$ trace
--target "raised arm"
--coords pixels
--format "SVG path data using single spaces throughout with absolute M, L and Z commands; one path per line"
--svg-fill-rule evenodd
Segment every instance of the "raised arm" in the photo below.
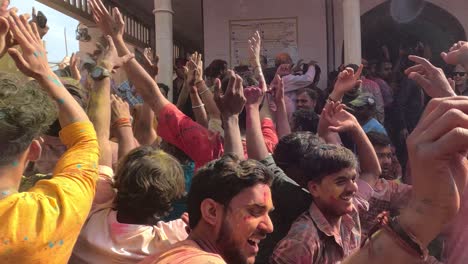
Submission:
M 290 134 L 291 130 L 288 118 L 284 96 L 284 85 L 283 81 L 279 75 L 276 75 L 274 79 L 271 84 L 271 91 L 273 92 L 276 106 L 276 124 L 278 136 L 280 138 Z
M 221 84 L 219 80 L 216 81 L 215 86 L 215 100 L 221 112 L 222 120 L 225 133 L 224 143 L 225 153 L 234 153 L 240 158 L 244 158 L 244 152 L 241 139 L 238 116 L 243 109 L 246 101 L 244 94 L 242 83 L 243 81 L 241 77 L 234 74 L 234 72 L 229 70 L 227 74 L 229 78 L 228 86 L 224 95 L 222 95 Z
M 192 105 L 192 109 L 194 113 L 196 122 L 203 126 L 204 127 L 208 128 L 208 118 L 207 113 L 205 109 L 205 105 L 202 101 L 198 93 L 198 90 L 196 86 L 191 86 L 190 89 L 190 97 Z
M 213 93 L 210 90 L 206 85 L 204 81 L 203 81 L 196 84 L 197 90 L 199 95 L 205 106 L 209 119 L 219 119 L 221 118 L 221 114 L 219 109 L 216 104 Z M 216 79 L 215 82 L 222 82 L 218 79 Z
M 200 55 L 200 59 L 196 61 L 196 77 L 194 81 L 194 85 L 196 86 L 199 96 L 205 105 L 205 108 L 209 119 L 221 119 L 221 114 L 218 108 L 214 99 L 214 95 L 206 85 L 203 79 L 203 62 Z
M 441 52 L 441 56 L 447 64 L 455 65 L 459 64 L 463 65 L 463 66 L 467 72 L 468 70 L 468 42 L 464 41 L 460 41 L 456 43 L 448 50 L 450 51 L 446 52 Z
M 350 132 L 353 140 L 357 147 L 359 163 L 361 171 L 360 174 L 360 178 L 368 182 L 370 186 L 374 186 L 381 174 L 381 170 L 378 158 L 372 145 L 359 123 L 353 115 L 344 110 L 344 105 L 336 103 L 321 114 L 328 120 L 329 128 L 332 132 Z
M 342 142 L 340 137 L 338 133 L 330 131 L 329 128 L 332 125 L 329 123 L 329 119 L 325 118 L 326 117 L 325 113 L 328 112 L 332 111 L 337 103 L 331 102 L 333 101 L 328 100 L 326 103 L 319 120 L 317 132 L 318 136 L 325 140 L 325 142 L 326 142 L 330 144 L 342 145 Z
M 162 94 L 155 81 L 134 58 L 127 63 L 123 67 L 126 72 L 129 79 L 135 86 L 141 96 L 143 97 L 144 101 L 150 105 L 156 115 L 159 116 L 159 112 L 168 104 L 170 103 Z M 118 54 L 122 57 L 131 53 L 128 49 L 124 41 L 123 37 L 125 25 L 124 21 L 117 7 L 112 10 L 113 15 L 112 16 L 100 0 L 88 0 L 95 21 L 101 30 L 105 35 L 109 35 L 113 38 Z
M 143 103 L 143 104 L 139 106 L 136 110 L 136 114 L 134 122 L 134 136 L 138 141 L 140 145 L 152 145 L 157 138 L 157 134 L 154 128 L 154 121 L 155 115 L 152 109 L 147 103 Z
M 159 71 L 159 65 L 158 67 L 159 60 L 159 56 L 157 55 L 154 56 L 151 48 L 145 48 L 143 52 L 143 66 L 146 70 L 150 76 L 156 77 L 158 75 Z
M 310 63 L 309 61 L 309 66 L 308 70 L 305 74 L 301 75 L 292 75 L 288 77 L 288 84 L 286 88 L 285 87 L 285 92 L 292 92 L 305 87 L 313 83 L 316 74 L 314 64 L 316 63 L 315 61 L 311 61 Z
M 88 117 L 82 108 L 65 88 L 58 78 L 49 67 L 46 52 L 39 34 L 35 23 L 29 24 L 25 15 L 19 17 L 12 11 L 9 18 L 10 29 L 18 43 L 23 53 L 14 48 L 10 48 L 8 52 L 15 62 L 19 70 L 24 74 L 37 80 L 40 84 L 57 103 L 59 110 L 59 121 L 62 128 L 76 122 L 80 122 L 89 121 Z
M 80 57 L 78 57 L 76 53 L 73 53 L 70 59 L 70 68 L 72 76 L 72 78 L 78 81 L 82 80 L 81 79 L 81 75 L 79 67 L 80 65 L 81 60 Z
M 205 107 L 198 93 L 197 84 L 203 82 L 202 75 L 203 65 L 201 60 L 202 56 L 196 52 L 192 56 L 188 62 L 186 67 L 184 68 L 186 73 L 186 79 L 184 83 L 184 86 L 179 97 L 178 106 L 181 109 L 185 103 L 186 99 L 182 99 L 187 93 L 190 97 L 192 107 L 195 117 L 195 121 L 204 127 L 208 128 L 208 117 L 206 112 Z
M 409 160 L 413 177 L 413 190 L 411 199 L 407 208 L 403 209 L 401 215 L 397 218 L 403 233 L 411 234 L 413 242 L 423 249 L 437 236 L 448 222 L 456 215 L 460 208 L 460 199 L 466 186 L 468 174 L 465 162 L 468 149 L 468 97 L 452 97 L 451 98 L 435 99 L 429 103 L 418 125 L 408 139 Z M 344 262 L 348 264 L 357 263 L 420 263 L 420 253 L 411 249 L 408 242 L 398 243 L 394 232 L 383 230 L 376 234 L 366 246 Z M 460 168 L 453 171 L 453 167 Z
M 431 98 L 435 98 L 456 96 L 455 92 L 452 88 L 442 69 L 438 68 L 433 65 L 426 59 L 421 57 L 410 55 L 409 58 L 412 61 L 416 63 L 416 65 L 409 68 L 405 71 L 409 79 L 413 80 L 421 86 L 424 90 Z
M 262 132 L 260 118 L 260 112 L 259 108 L 262 101 L 264 97 L 264 92 L 258 87 L 251 87 L 244 89 L 244 91 L 247 100 L 246 105 L 246 127 L 247 127 L 246 131 L 247 151 L 249 158 L 261 161 L 268 157 L 269 153 L 266 147 L 264 139 Z
M 255 78 L 259 81 L 260 87 L 263 91 L 263 92 L 267 92 L 267 87 L 265 79 L 263 73 L 260 61 L 261 40 L 261 36 L 257 30 L 252 37 L 248 40 L 249 45 L 248 49 L 249 55 L 249 60 L 251 67 L 252 67 Z
M 112 38 L 107 35 L 108 46 L 101 57 L 98 59 L 98 63 L 91 75 L 94 80 L 93 87 L 90 94 L 90 100 L 88 110 L 89 117 L 95 128 L 100 149 L 100 157 L 99 164 L 112 167 L 112 153 L 109 140 L 110 136 L 111 114 L 110 104 L 111 106 L 110 95 L 110 74 L 114 68 L 120 67 L 133 56 L 127 55 L 123 58 L 118 57 Z M 98 76 L 99 71 L 103 74 Z M 108 75 L 103 75 L 105 71 Z
M 135 139 L 133 134 L 131 122 L 131 117 L 128 103 L 123 101 L 119 96 L 111 95 L 112 128 L 118 140 L 118 158 L 120 159 L 126 155 L 132 150 L 137 147 L 135 143 Z

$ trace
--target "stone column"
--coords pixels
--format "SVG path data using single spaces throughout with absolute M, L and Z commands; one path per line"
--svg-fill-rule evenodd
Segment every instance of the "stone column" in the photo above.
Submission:
M 154 0 L 154 4 L 155 8 L 153 12 L 155 19 L 155 38 L 156 54 L 158 54 L 160 59 L 159 62 L 160 67 L 158 77 L 158 82 L 163 83 L 169 86 L 168 98 L 171 102 L 173 99 L 173 64 L 174 60 L 173 55 L 173 18 L 174 12 L 172 9 L 172 0 Z
M 355 64 L 360 65 L 362 60 L 361 49 L 361 37 L 360 4 L 360 0 L 343 0 L 343 6 L 344 40 L 344 61 L 345 65 L 352 63 Z

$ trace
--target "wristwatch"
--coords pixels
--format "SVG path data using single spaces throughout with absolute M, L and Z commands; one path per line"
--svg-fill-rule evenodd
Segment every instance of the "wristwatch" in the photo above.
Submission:
M 92 69 L 91 74 L 91 78 L 96 81 L 100 81 L 106 78 L 111 76 L 111 75 L 110 71 L 103 67 L 99 66 L 96 66 Z

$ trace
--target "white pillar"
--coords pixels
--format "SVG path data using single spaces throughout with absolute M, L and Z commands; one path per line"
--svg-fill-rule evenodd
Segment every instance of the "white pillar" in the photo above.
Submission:
M 158 82 L 163 83 L 169 86 L 168 98 L 171 102 L 173 99 L 173 60 L 174 62 L 173 53 L 173 16 L 174 12 L 172 9 L 172 0 L 154 0 L 155 9 L 153 13 L 155 17 L 155 24 L 156 54 L 158 54 L 160 59 L 159 64 L 160 67 L 158 77 Z
M 360 0 L 343 0 L 343 6 L 344 38 L 344 61 L 345 65 L 352 63 L 355 64 L 360 65 L 362 60 L 361 49 L 361 37 L 360 4 Z

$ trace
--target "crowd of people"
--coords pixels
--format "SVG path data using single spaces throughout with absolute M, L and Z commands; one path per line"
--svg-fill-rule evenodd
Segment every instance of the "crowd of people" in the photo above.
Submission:
M 359 65 L 346 65 L 329 75 L 330 85 L 325 89 L 318 88 L 321 70 L 315 61 L 294 64 L 288 53 L 277 54 L 274 67 L 268 67 L 261 53 L 262 36 L 256 31 L 248 41 L 249 64 L 230 70 L 224 60 L 215 60 L 205 68 L 201 53 L 195 53 L 187 59 L 177 59 L 175 65 L 174 104 L 167 99 L 167 85 L 157 83 L 158 57 L 148 49 L 140 62 L 124 42 L 125 23 L 118 9 L 107 10 L 100 0 L 88 0 L 94 20 L 104 36 L 105 45 L 92 55 L 96 63 L 80 63 L 78 56 L 73 56 L 66 71 L 53 71 L 49 66 L 42 38 L 49 28 L 9 6 L 9 0 L 0 0 L 0 203 L 0 263 L 158 263 L 163 264 L 214 263 L 265 263 L 280 264 L 303 263 L 466 263 L 468 197 L 464 192 L 468 179 L 468 99 L 467 95 L 468 42 L 459 41 L 440 55 L 454 70 L 449 76 L 426 58 L 404 53 L 394 62 L 365 60 Z M 7 61 L 14 62 L 14 69 L 2 69 Z

